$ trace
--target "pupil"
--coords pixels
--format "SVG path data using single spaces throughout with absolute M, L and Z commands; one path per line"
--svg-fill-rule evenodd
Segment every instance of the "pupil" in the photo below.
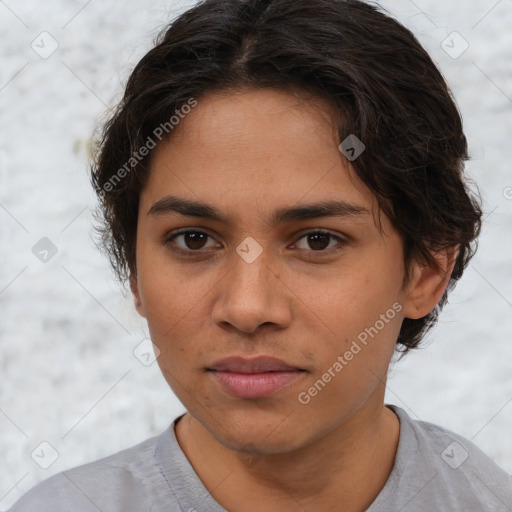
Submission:
M 316 233 L 308 235 L 308 242 L 310 246 L 313 250 L 320 250 L 324 249 L 328 246 L 330 234 L 320 233 Z
M 207 236 L 203 233 L 195 232 L 185 233 L 185 243 L 189 249 L 199 249 L 203 246 Z

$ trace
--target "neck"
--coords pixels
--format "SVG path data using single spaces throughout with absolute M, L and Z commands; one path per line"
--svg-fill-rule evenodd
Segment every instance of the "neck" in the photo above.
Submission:
M 391 472 L 398 444 L 399 432 L 399 421 L 395 414 L 381 402 L 379 408 L 368 402 L 348 420 L 324 436 L 293 452 L 274 454 L 240 454 L 223 446 L 196 420 L 187 414 L 176 426 L 176 433 L 179 444 L 201 480 L 217 502 L 232 512 L 246 511 L 249 496 L 252 503 L 257 500 L 261 508 L 269 512 L 287 510 L 318 510 L 337 509 L 342 502 L 344 512 L 359 512 L 368 508 L 384 486 Z

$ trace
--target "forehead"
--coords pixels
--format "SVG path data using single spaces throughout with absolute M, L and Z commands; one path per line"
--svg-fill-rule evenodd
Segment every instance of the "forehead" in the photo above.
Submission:
M 338 128 L 328 103 L 320 99 L 272 89 L 253 89 L 237 91 L 221 91 L 199 98 L 197 106 L 181 120 L 170 138 L 157 146 L 152 157 L 150 177 L 141 198 L 147 211 L 155 202 L 167 194 L 201 200 L 210 204 L 216 204 L 223 210 L 238 209 L 247 213 L 266 210 L 266 216 L 271 205 L 341 200 L 372 210 L 376 204 L 373 195 L 356 176 L 349 163 L 338 148 L 339 143 Z
M 261 121 L 271 115 L 275 124 L 277 119 L 281 118 L 284 123 L 289 118 L 301 119 L 301 126 L 320 123 L 329 127 L 334 136 L 335 132 L 334 108 L 327 100 L 305 90 L 264 87 L 260 88 L 247 86 L 238 88 L 226 88 L 208 92 L 199 98 L 197 107 L 186 117 L 190 123 L 196 121 L 206 128 L 213 126 L 221 127 L 227 121 L 233 122 L 240 127 L 246 127 L 246 122 L 254 122 Z

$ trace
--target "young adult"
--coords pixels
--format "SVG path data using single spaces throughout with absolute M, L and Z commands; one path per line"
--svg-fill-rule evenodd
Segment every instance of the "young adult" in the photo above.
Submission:
M 462 176 L 467 147 L 459 112 L 439 71 L 411 32 L 377 8 L 357 0 L 205 0 L 178 17 L 134 69 L 121 104 L 105 128 L 92 179 L 100 201 L 103 241 L 119 278 L 129 280 L 137 311 L 146 318 L 163 375 L 187 410 L 163 434 L 115 455 L 59 474 L 35 487 L 14 506 L 13 511 L 266 511 L 512 511 L 512 478 L 467 439 L 435 425 L 412 420 L 400 407 L 384 404 L 385 378 L 394 352 L 414 349 L 431 326 L 472 255 L 482 219 L 478 203 Z

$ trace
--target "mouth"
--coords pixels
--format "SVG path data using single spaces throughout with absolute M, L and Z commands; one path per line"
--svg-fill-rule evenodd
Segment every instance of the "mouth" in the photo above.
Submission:
M 263 356 L 251 359 L 247 359 L 240 357 L 231 357 L 216 362 L 206 369 L 219 386 L 230 395 L 239 398 L 254 399 L 272 396 L 302 377 L 307 371 L 301 368 L 288 364 L 281 360 L 275 358 Z

